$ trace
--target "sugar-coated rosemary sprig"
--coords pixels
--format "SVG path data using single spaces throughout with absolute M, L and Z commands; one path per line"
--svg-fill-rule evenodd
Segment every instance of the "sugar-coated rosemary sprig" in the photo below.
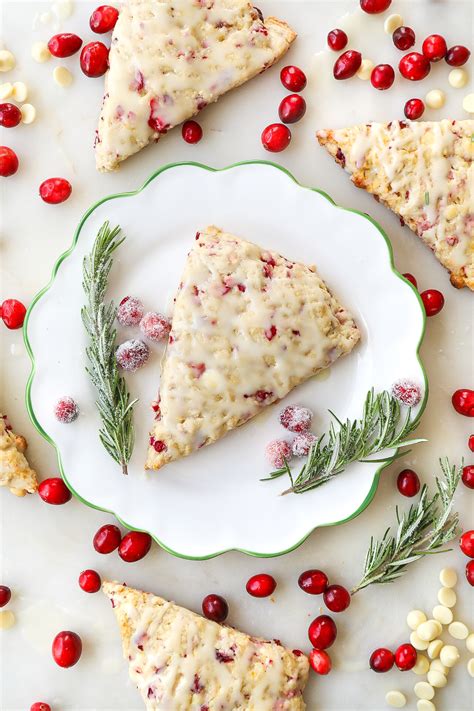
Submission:
M 128 473 L 127 466 L 133 450 L 134 442 L 133 409 L 136 400 L 131 401 L 125 380 L 119 373 L 115 357 L 115 346 L 116 330 L 114 325 L 117 310 L 113 302 L 104 303 L 114 253 L 126 237 L 119 238 L 120 226 L 110 230 L 109 223 L 105 222 L 97 234 L 92 251 L 83 260 L 83 288 L 88 301 L 81 311 L 82 320 L 89 339 L 89 345 L 86 350 L 89 365 L 86 369 L 97 392 L 96 404 L 102 421 L 102 427 L 99 432 L 100 441 L 110 455 L 122 468 L 124 474 Z
M 430 498 L 426 484 L 422 489 L 417 503 L 410 506 L 408 510 L 400 516 L 397 506 L 397 530 L 393 534 L 389 527 L 380 541 L 371 539 L 365 560 L 363 578 L 352 590 L 352 594 L 372 584 L 383 584 L 392 582 L 404 574 L 408 565 L 425 555 L 445 552 L 444 546 L 459 534 L 459 514 L 453 510 L 453 498 L 461 477 L 463 465 L 458 467 L 450 465 L 448 459 L 440 460 L 443 478 L 436 478 L 437 492 Z

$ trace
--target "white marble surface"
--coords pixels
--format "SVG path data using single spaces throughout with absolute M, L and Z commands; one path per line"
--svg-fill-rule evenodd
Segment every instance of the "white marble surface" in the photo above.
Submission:
M 232 553 L 203 563 L 175 559 L 155 546 L 148 558 L 130 567 L 114 555 L 102 557 L 95 553 L 90 542 L 96 529 L 112 517 L 73 502 L 53 510 L 36 497 L 18 499 L 1 490 L 1 582 L 14 590 L 10 608 L 17 617 L 16 627 L 0 633 L 1 664 L 0 707 L 6 711 L 24 711 L 36 700 L 48 701 L 54 709 L 136 711 L 143 705 L 127 679 L 112 611 L 100 594 L 87 596 L 76 585 L 80 570 L 95 566 L 102 575 L 155 591 L 198 611 L 202 596 L 213 590 L 227 596 L 231 609 L 229 621 L 242 629 L 306 648 L 307 623 L 320 612 L 319 599 L 304 595 L 295 584 L 299 573 L 309 567 L 323 567 L 334 581 L 349 585 L 357 581 L 370 535 L 380 535 L 394 519 L 396 505 L 407 505 L 396 492 L 395 477 L 403 464 L 415 467 L 425 482 L 432 483 L 439 456 L 449 455 L 455 462 L 473 457 L 465 445 L 474 423 L 453 413 L 449 398 L 455 388 L 472 385 L 472 295 L 452 289 L 444 271 L 414 236 L 380 205 L 352 187 L 346 175 L 318 148 L 313 138 L 315 128 L 373 119 L 401 118 L 401 107 L 415 92 L 405 86 L 383 94 L 359 84 L 333 86 L 325 81 L 325 60 L 313 57 L 324 45 L 325 36 L 344 12 L 356 8 L 356 0 L 315 2 L 263 0 L 262 7 L 291 21 L 300 36 L 288 59 L 306 69 L 311 78 L 305 94 L 310 107 L 306 119 L 295 127 L 292 147 L 276 159 L 292 171 L 300 181 L 326 190 L 339 203 L 370 212 L 391 236 L 398 268 L 417 274 L 421 288 L 438 287 L 447 296 L 443 313 L 428 321 L 422 352 L 432 392 L 419 433 L 431 440 L 385 472 L 373 503 L 359 518 L 343 526 L 317 531 L 297 550 L 285 557 L 263 561 Z M 11 80 L 27 80 L 39 115 L 36 124 L 2 132 L 1 141 L 18 151 L 22 167 L 15 177 L 1 181 L 1 299 L 13 296 L 28 302 L 49 279 L 52 263 L 71 241 L 73 229 L 87 206 L 108 193 L 137 188 L 158 165 L 177 160 L 199 160 L 219 167 L 242 159 L 268 158 L 259 144 L 260 129 L 276 118 L 276 108 L 283 93 L 276 69 L 255 80 L 201 115 L 206 138 L 195 148 L 183 143 L 178 131 L 126 164 L 117 175 L 95 175 L 91 147 L 102 81 L 83 78 L 73 57 L 63 63 L 73 67 L 75 79 L 71 89 L 61 90 L 52 83 L 53 63 L 38 66 L 29 58 L 32 41 L 46 38 L 55 31 L 51 26 L 32 31 L 35 13 L 49 8 L 48 3 L 4 2 L 2 6 L 2 39 L 19 59 Z M 309 711 L 383 710 L 385 692 L 394 687 L 407 692 L 410 710 L 416 708 L 413 686 L 418 679 L 412 673 L 376 675 L 366 668 L 371 649 L 383 645 L 394 647 L 409 638 L 404 617 L 413 606 L 429 611 L 436 602 L 439 569 L 444 565 L 454 566 L 460 575 L 456 616 L 474 625 L 473 592 L 462 578 L 466 559 L 456 550 L 415 564 L 407 576 L 392 586 L 360 592 L 346 613 L 338 616 L 339 637 L 332 651 L 334 670 L 327 678 L 311 677 L 306 696 Z M 29 423 L 23 400 L 29 365 L 19 332 L 1 330 L 1 400 L 17 429 L 29 438 L 31 460 L 43 478 L 57 474 L 54 452 Z M 469 43 L 472 30 L 472 3 L 463 1 L 403 2 L 395 0 L 393 6 L 421 35 L 437 31 L 446 32 L 450 43 Z M 437 711 L 467 711 L 474 706 L 472 683 L 465 669 L 468 656 L 461 641 L 456 643 L 463 651 L 462 663 L 450 673 L 448 686 L 436 694 Z M 396 56 L 382 30 L 383 18 L 366 18 L 361 26 L 357 17 L 346 21 L 358 43 L 373 59 L 393 61 Z M 51 640 L 59 629 L 73 629 L 83 637 L 84 653 L 78 665 L 69 671 L 56 667 L 50 655 Z M 74 194 L 66 204 L 51 208 L 37 198 L 37 185 L 50 175 L 63 175 L 73 182 Z M 274 574 L 279 584 L 273 600 L 251 600 L 244 591 L 247 578 L 260 570 Z M 89 37 L 86 20 L 94 3 L 80 3 L 63 28 Z M 467 89 L 451 93 L 445 111 L 427 113 L 427 118 L 464 117 L 460 104 Z M 465 529 L 474 524 L 472 493 L 462 487 L 456 499 Z M 447 68 L 439 66 L 423 84 L 423 92 L 435 87 L 447 88 Z

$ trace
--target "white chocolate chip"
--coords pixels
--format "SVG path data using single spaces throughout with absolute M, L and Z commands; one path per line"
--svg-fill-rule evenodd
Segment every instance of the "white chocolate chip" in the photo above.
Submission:
M 416 631 L 413 631 L 410 635 L 410 641 L 412 645 L 416 650 L 421 651 L 427 650 L 430 642 L 422 640 L 418 635 Z
M 32 45 L 31 52 L 32 58 L 39 63 L 43 63 L 49 60 L 52 56 L 46 43 L 42 42 L 36 42 Z
M 437 637 L 441 634 L 442 630 L 441 624 L 436 620 L 432 619 L 420 624 L 416 631 L 416 633 L 421 640 L 429 642 Z
M 419 610 L 413 610 L 408 613 L 406 621 L 411 630 L 416 630 L 418 626 L 427 620 L 425 613 Z
M 474 655 L 474 633 L 470 633 L 466 640 L 466 646 L 469 652 L 473 653 Z
M 447 679 L 445 675 L 441 672 L 437 670 L 430 670 L 427 675 L 427 680 L 430 685 L 435 688 L 443 688 L 447 683 Z
M 438 600 L 441 604 L 449 608 L 453 607 L 456 603 L 457 597 L 455 592 L 450 588 L 442 587 L 438 592 Z
M 438 671 L 446 676 L 447 676 L 449 672 L 449 668 L 444 666 L 440 660 L 441 659 L 436 659 L 431 662 L 430 667 L 430 671 L 434 670 Z
M 427 652 L 430 659 L 435 659 L 438 657 L 441 650 L 444 644 L 440 639 L 437 639 L 430 642 Z
M 11 628 L 15 623 L 15 617 L 13 613 L 9 610 L 0 610 L 0 629 L 6 630 Z
M 443 605 L 437 605 L 432 609 L 433 618 L 439 622 L 444 625 L 450 624 L 453 620 L 453 614 L 450 608 Z
M 391 35 L 393 34 L 393 32 L 404 24 L 403 17 L 398 14 L 392 14 L 384 21 L 384 30 L 386 34 Z
M 434 697 L 435 693 L 434 689 L 429 683 L 422 681 L 415 684 L 414 689 L 415 694 L 418 698 L 423 699 L 430 700 Z
M 361 65 L 359 69 L 356 74 L 357 77 L 365 81 L 369 79 L 372 73 L 372 71 L 375 65 L 370 59 L 362 59 Z
M 417 661 L 411 671 L 418 675 L 424 675 L 428 672 L 430 665 L 428 658 L 422 654 L 417 654 Z
M 461 68 L 456 68 L 451 70 L 448 77 L 449 84 L 454 88 L 463 88 L 468 82 L 468 74 L 465 69 Z
M 385 699 L 386 703 L 390 706 L 396 708 L 402 708 L 406 706 L 407 700 L 404 694 L 397 690 L 392 690 L 386 693 Z
M 12 96 L 13 86 L 10 82 L 5 82 L 7 83 L 2 83 L 0 86 L 0 100 L 4 100 Z
M 26 103 L 21 106 L 20 110 L 22 115 L 22 122 L 25 124 L 29 124 L 33 123 L 36 117 L 36 109 L 32 104 Z
M 13 83 L 13 88 L 12 95 L 15 101 L 19 103 L 23 103 L 27 98 L 28 94 L 28 90 L 27 85 L 23 82 L 19 81 Z
M 443 568 L 440 572 L 439 579 L 443 587 L 451 588 L 455 586 L 457 582 L 458 578 L 457 574 L 455 570 L 451 568 Z
M 436 708 L 432 701 L 424 699 L 420 699 L 417 703 L 417 711 L 436 711 Z
M 54 69 L 53 74 L 53 78 L 56 84 L 61 87 L 64 88 L 68 87 L 73 81 L 73 77 L 70 71 L 66 67 L 62 66 L 59 66 Z
M 444 645 L 440 653 L 440 660 L 443 665 L 449 668 L 453 667 L 459 661 L 460 655 L 458 649 L 453 645 Z
M 438 89 L 435 89 L 428 92 L 425 98 L 425 102 L 428 107 L 434 109 L 438 109 L 443 107 L 445 103 L 446 99 L 446 95 L 443 91 Z
M 466 112 L 470 113 L 474 113 L 474 93 L 469 93 L 471 94 L 466 95 L 463 100 L 463 108 Z
M 461 640 L 467 639 L 469 632 L 467 626 L 463 623 L 459 621 L 454 621 L 449 625 L 448 629 L 449 633 L 452 637 L 456 639 Z
M 467 665 L 467 670 L 470 676 L 473 677 L 474 677 L 474 658 L 472 658 L 468 660 Z
M 16 61 L 14 55 L 9 51 L 1 48 L 0 53 L 0 72 L 6 72 L 10 71 L 15 67 Z

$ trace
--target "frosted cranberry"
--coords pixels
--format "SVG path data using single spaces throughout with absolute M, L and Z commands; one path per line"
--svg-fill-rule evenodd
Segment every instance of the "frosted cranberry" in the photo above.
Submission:
M 298 579 L 298 586 L 305 592 L 312 595 L 320 594 L 324 593 L 328 585 L 328 577 L 323 571 L 316 569 L 310 569 L 301 574 Z
M 340 51 L 346 47 L 348 42 L 348 37 L 346 33 L 341 29 L 334 29 L 329 32 L 327 37 L 327 41 L 328 45 L 332 50 L 336 51 Z
M 7 605 L 11 598 L 11 591 L 9 587 L 2 585 L 0 585 L 0 608 L 5 606 L 6 605 Z
M 330 657 L 326 651 L 317 649 L 312 649 L 309 655 L 309 661 L 310 665 L 314 672 L 320 675 L 327 675 L 331 671 L 332 665 Z
M 410 120 L 416 120 L 420 118 L 423 114 L 425 110 L 425 104 L 420 98 L 414 98 L 407 101 L 404 108 L 404 113 L 406 118 Z
M 335 641 L 337 634 L 337 628 L 335 623 L 331 617 L 327 615 L 320 615 L 311 622 L 308 631 L 308 636 L 311 643 L 317 649 L 321 650 L 329 648 Z
M 0 146 L 0 177 L 9 177 L 16 173 L 18 169 L 19 165 L 19 161 L 17 156 L 15 152 L 8 147 L 4 146 Z
M 470 451 L 474 452 L 474 433 L 472 436 L 471 434 L 468 440 L 468 446 L 470 450 Z
M 395 657 L 393 653 L 389 650 L 385 648 L 378 648 L 371 654 L 369 662 L 370 668 L 374 671 L 378 673 L 383 673 L 387 672 L 392 669 L 395 661 Z
M 349 591 L 341 585 L 332 585 L 327 587 L 323 595 L 324 601 L 329 610 L 339 613 L 345 610 L 350 606 L 351 598 Z
M 447 45 L 445 40 L 440 34 L 434 34 L 427 37 L 423 42 L 422 49 L 424 56 L 432 62 L 436 62 L 439 61 L 445 57 L 447 52 Z
M 119 546 L 119 556 L 126 562 L 135 562 L 146 556 L 150 549 L 152 541 L 151 537 L 148 533 L 137 531 L 132 531 L 124 536 Z
M 307 81 L 305 73 L 298 67 L 290 65 L 283 68 L 280 73 L 280 78 L 282 83 L 285 88 L 292 92 L 300 92 L 306 87 Z
M 202 139 L 203 133 L 202 127 L 195 120 L 189 120 L 183 123 L 182 130 L 182 136 L 185 141 L 190 144 L 196 144 Z
M 460 548 L 463 553 L 470 558 L 474 558 L 474 530 L 470 530 L 463 533 L 460 539 Z
M 409 644 L 401 644 L 397 649 L 395 653 L 395 663 L 400 671 L 406 671 L 411 670 L 414 666 L 416 662 L 417 658 L 417 652 L 413 645 Z
M 63 58 L 71 56 L 79 50 L 82 44 L 82 39 L 77 35 L 70 33 L 62 33 L 55 35 L 49 40 L 48 45 L 49 50 L 52 55 L 58 58 Z
M 120 12 L 114 7 L 107 5 L 102 5 L 95 9 L 91 15 L 89 24 L 92 31 L 99 34 L 103 34 L 113 30 L 117 21 Z
M 410 273 L 404 273 L 403 275 L 405 279 L 407 279 L 416 289 L 418 286 L 417 281 L 415 277 Z
M 290 444 L 285 440 L 273 440 L 266 446 L 265 451 L 266 457 L 269 462 L 274 468 L 278 469 L 285 466 L 285 460 L 288 461 L 291 459 L 292 452 Z
M 159 313 L 151 312 L 147 312 L 140 321 L 140 329 L 145 336 L 147 338 L 152 341 L 157 342 L 161 341 L 167 338 L 171 328 L 170 320 L 165 316 Z
M 26 313 L 26 308 L 21 302 L 15 299 L 6 299 L 1 305 L 1 316 L 4 323 L 7 328 L 14 330 L 22 327 Z
M 62 505 L 71 500 L 72 494 L 60 477 L 53 477 L 45 480 L 40 483 L 38 489 L 39 495 L 43 501 L 51 505 Z
M 72 190 L 71 184 L 65 178 L 51 178 L 44 181 L 39 188 L 39 194 L 43 201 L 49 204 L 58 204 L 64 202 L 70 197 Z
M 202 612 L 207 619 L 220 623 L 224 622 L 226 620 L 229 611 L 227 602 L 222 596 L 215 594 L 209 594 L 202 600 Z
M 471 586 L 474 586 L 474 560 L 470 560 L 466 565 L 465 574 L 466 574 L 466 578 L 468 582 Z
M 68 396 L 66 396 L 59 399 L 54 409 L 54 413 L 57 420 L 65 424 L 68 424 L 76 420 L 79 414 L 79 409 L 77 404 L 74 399 Z
M 310 409 L 299 405 L 289 405 L 280 412 L 279 419 L 283 427 L 292 432 L 302 432 L 308 430 L 312 424 L 313 414 Z
M 254 597 L 263 598 L 272 595 L 276 588 L 277 583 L 271 575 L 262 573 L 252 576 L 248 581 L 246 585 L 246 589 L 249 594 Z
M 452 403 L 455 410 L 460 414 L 469 417 L 474 417 L 474 390 L 468 389 L 457 389 L 452 396 Z
M 93 546 L 96 551 L 101 554 L 109 554 L 118 548 L 122 537 L 121 533 L 118 527 L 112 524 L 106 524 L 99 528 L 93 539 Z
M 432 289 L 421 292 L 420 296 L 423 302 L 425 308 L 426 314 L 429 317 L 436 315 L 441 311 L 444 305 L 445 300 L 443 295 L 439 290 Z
M 137 297 L 125 296 L 120 302 L 117 312 L 117 320 L 122 326 L 127 327 L 138 325 L 143 316 L 144 310 L 143 305 Z
M 82 645 L 81 638 L 76 633 L 69 631 L 62 631 L 56 635 L 53 641 L 52 648 L 52 654 L 55 661 L 58 665 L 64 668 L 68 668 L 74 666 L 80 659 L 82 651 Z
M 121 368 L 129 372 L 135 372 L 146 363 L 149 357 L 149 348 L 143 341 L 136 339 L 131 339 L 119 345 L 115 352 L 116 361 Z
M 471 489 L 474 489 L 474 465 L 468 465 L 463 468 L 462 475 L 462 480 L 465 486 Z
M 292 442 L 291 447 L 293 456 L 300 457 L 307 456 L 311 450 L 312 446 L 316 443 L 318 438 L 313 433 L 307 432 L 303 432 L 296 435 Z
M 419 492 L 420 488 L 420 481 L 418 475 L 413 470 L 407 469 L 403 469 L 399 474 L 397 478 L 397 487 L 399 492 L 404 496 L 409 497 L 413 497 Z
M 81 52 L 80 59 L 80 65 L 83 72 L 86 76 L 93 78 L 100 77 L 107 71 L 108 67 L 109 50 L 102 42 L 96 41 L 85 45 Z
M 400 402 L 406 406 L 411 407 L 418 405 L 422 397 L 422 392 L 420 386 L 412 381 L 407 379 L 401 379 L 392 385 L 391 392 L 392 396 L 396 398 Z
M 261 137 L 262 144 L 265 149 L 270 152 L 280 152 L 284 150 L 289 146 L 291 139 L 291 131 L 284 125 L 277 122 L 266 127 L 263 131 Z
M 11 128 L 17 126 L 21 121 L 21 112 L 17 106 L 13 104 L 9 103 L 2 103 L 0 106 L 0 126 L 7 128 Z
M 464 65 L 468 60 L 471 53 L 465 46 L 457 45 L 448 49 L 445 60 L 449 65 L 458 67 Z
M 51 711 L 51 707 L 46 703 L 42 702 L 36 702 L 31 705 L 30 710 L 31 711 Z
M 379 90 L 386 90 L 390 88 L 393 84 L 395 79 L 395 73 L 392 66 L 387 64 L 381 64 L 374 67 L 371 74 L 371 82 L 373 87 Z
M 92 569 L 88 569 L 80 573 L 78 580 L 79 585 L 84 592 L 90 593 L 94 593 L 100 590 L 101 586 L 101 579 L 98 573 Z
M 281 102 L 279 108 L 279 117 L 282 122 L 286 124 L 296 123 L 305 115 L 306 109 L 306 103 L 304 98 L 298 94 L 291 94 L 291 95 L 284 97 Z
M 360 52 L 353 50 L 348 50 L 341 55 L 335 62 L 333 70 L 333 75 L 336 80 L 345 80 L 354 76 L 360 68 L 362 61 L 362 56 Z
M 391 4 L 392 0 L 360 0 L 361 9 L 365 12 L 369 14 L 378 14 L 386 11 Z
M 431 66 L 429 60 L 424 55 L 417 52 L 411 52 L 404 56 L 399 63 L 399 70 L 403 77 L 412 81 L 419 81 L 427 77 L 430 72 Z
M 392 37 L 394 45 L 400 50 L 405 51 L 411 48 L 415 44 L 416 38 L 415 33 L 411 27 L 401 26 L 394 31 Z

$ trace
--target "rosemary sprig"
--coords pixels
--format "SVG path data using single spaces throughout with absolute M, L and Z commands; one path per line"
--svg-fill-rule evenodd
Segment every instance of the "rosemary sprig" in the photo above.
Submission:
M 363 578 L 353 589 L 352 594 L 372 584 L 383 584 L 392 582 L 404 574 L 408 565 L 425 555 L 445 552 L 443 547 L 459 534 L 459 514 L 452 510 L 454 495 L 462 474 L 462 467 L 451 466 L 447 458 L 439 461 L 444 475 L 442 479 L 436 478 L 437 491 L 430 499 L 426 485 L 422 488 L 417 505 L 413 504 L 406 513 L 400 516 L 397 508 L 397 517 L 398 527 L 394 534 L 388 528 L 381 540 L 375 542 L 372 537 L 365 560 Z
M 88 301 L 81 311 L 82 321 L 91 342 L 86 350 L 89 365 L 86 369 L 97 392 L 96 404 L 102 421 L 102 427 L 99 432 L 101 442 L 112 458 L 121 465 L 124 474 L 128 473 L 127 465 L 132 454 L 134 443 L 133 407 L 137 400 L 131 401 L 125 381 L 119 374 L 115 358 L 115 345 L 116 331 L 114 325 L 117 310 L 113 302 L 104 303 L 114 252 L 122 243 L 126 237 L 119 238 L 120 227 L 109 229 L 109 223 L 105 222 L 97 234 L 91 253 L 84 258 L 83 267 L 83 288 Z

